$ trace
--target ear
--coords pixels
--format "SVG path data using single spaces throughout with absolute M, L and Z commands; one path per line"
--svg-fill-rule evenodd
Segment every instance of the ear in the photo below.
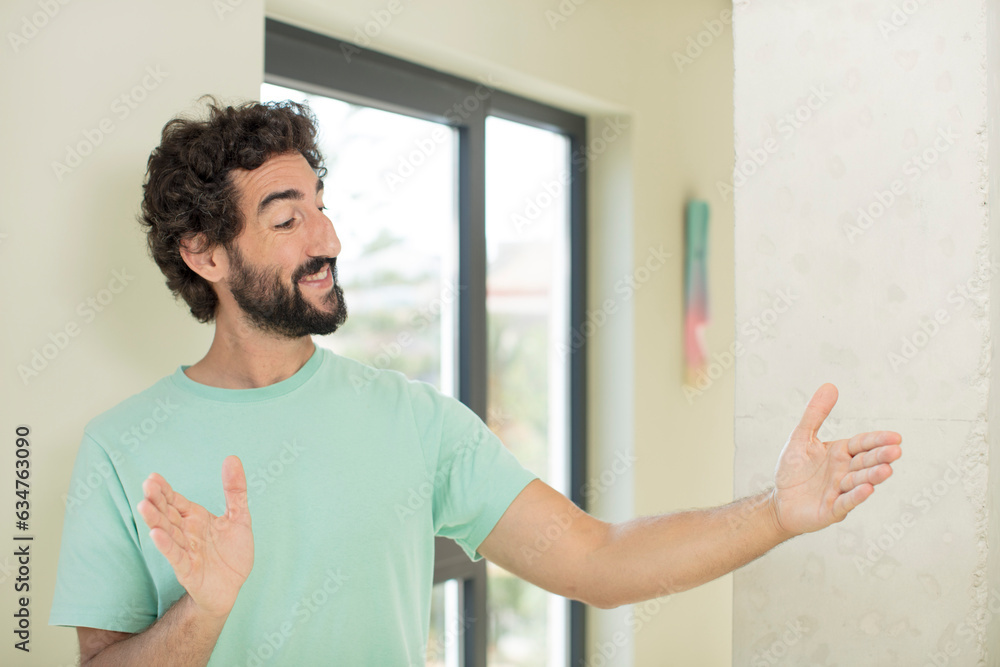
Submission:
M 199 233 L 191 237 L 181 240 L 179 249 L 182 258 L 191 270 L 212 283 L 220 281 L 228 271 L 228 258 L 223 248 L 219 244 L 213 248 L 208 248 L 204 233 Z

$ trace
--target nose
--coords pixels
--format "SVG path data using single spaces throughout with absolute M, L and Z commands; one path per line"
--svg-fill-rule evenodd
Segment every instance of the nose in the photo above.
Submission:
M 333 224 L 325 212 L 317 209 L 312 217 L 311 225 L 310 248 L 309 252 L 310 256 L 337 257 L 341 251 L 341 243 Z

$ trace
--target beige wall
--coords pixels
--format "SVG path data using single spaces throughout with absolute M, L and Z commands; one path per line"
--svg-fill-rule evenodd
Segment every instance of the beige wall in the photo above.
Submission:
M 32 429 L 31 531 L 34 536 L 31 581 L 32 636 L 28 655 L 13 648 L 9 629 L 0 645 L 0 665 L 76 665 L 76 631 L 47 626 L 63 520 L 63 501 L 84 424 L 97 414 L 204 354 L 211 339 L 211 329 L 200 325 L 171 296 L 156 265 L 147 257 L 144 236 L 135 220 L 147 158 L 165 121 L 204 93 L 250 98 L 258 94 L 263 64 L 263 0 L 245 0 L 233 11 L 218 15 L 210 2 L 149 3 L 126 0 L 103 0 L 99 3 L 71 2 L 62 6 L 36 33 L 15 51 L 7 34 L 23 30 L 22 19 L 42 11 L 34 0 L 3 3 L 0 73 L 5 99 L 0 143 L 3 214 L 0 229 L 0 279 L 7 287 L 2 294 L 2 410 L 4 499 L 0 505 L 10 521 L 12 511 L 14 425 L 27 423 Z M 0 553 L 0 611 L 8 629 L 14 608 L 12 527 L 7 528 Z M 61 332 L 68 337 L 43 369 L 24 384 L 17 370 Z M 66 161 L 67 147 L 81 144 L 86 156 L 60 179 L 51 163 Z M 109 287 L 114 271 L 125 272 L 125 287 L 116 281 Z M 100 312 L 86 303 L 93 298 Z
M 628 129 L 591 164 L 591 307 L 618 297 L 620 310 L 592 338 L 590 473 L 607 471 L 617 451 L 633 449 L 638 462 L 609 487 L 592 509 L 608 520 L 727 502 L 732 496 L 732 369 L 689 403 L 681 391 L 682 213 L 685 197 L 702 197 L 711 203 L 710 281 L 712 322 L 707 334 L 711 351 L 725 350 L 733 339 L 732 205 L 719 196 L 715 183 L 728 180 L 732 162 L 732 39 L 727 25 L 714 37 L 703 26 L 730 6 L 722 2 L 584 2 L 427 0 L 409 5 L 372 39 L 370 47 L 469 78 L 493 75 L 503 88 L 587 114 L 596 132 L 608 118 L 627 118 Z M 3 117 L 24 130 L 1 135 L 5 155 L 19 155 L 0 180 L 17 195 L 0 232 L 0 276 L 23 289 L 4 292 L 3 311 L 21 323 L 2 332 L 8 377 L 3 386 L 5 433 L 24 422 L 34 428 L 38 549 L 33 661 L 16 664 L 69 664 L 75 655 L 72 630 L 45 627 L 62 521 L 60 494 L 65 491 L 81 428 L 94 415 L 204 353 L 212 334 L 173 304 L 134 221 L 145 160 L 165 119 L 204 92 L 254 97 L 262 72 L 261 1 L 244 0 L 220 18 L 210 3 L 164 3 L 161 8 L 118 0 L 92 5 L 69 3 L 17 52 L 6 43 L 2 80 L 14 83 L 15 99 L 33 99 L 33 107 Z M 731 580 L 727 578 L 659 603 L 590 614 L 596 645 L 635 627 L 635 665 L 728 666 L 731 652 Z M 280 0 L 266 3 L 266 14 L 342 38 L 352 38 L 388 1 L 322 2 Z M 106 115 L 116 127 L 81 165 L 58 183 L 50 165 Z M 15 368 L 73 319 L 81 332 L 25 387 Z M 121 122 L 109 109 L 113 99 L 141 83 L 145 66 L 159 64 L 168 76 Z M 614 291 L 615 284 L 661 246 L 673 256 L 628 302 Z M 89 323 L 76 312 L 77 303 L 98 293 L 122 266 L 136 279 Z M 5 6 L 4 26 L 17 26 L 39 8 L 31 1 Z M 702 31 L 703 52 L 679 72 L 673 56 Z M 631 649 L 615 649 L 609 664 L 631 664 Z M 0 607 L 6 613 L 12 598 L 4 595 Z M 0 646 L 0 663 L 11 653 Z

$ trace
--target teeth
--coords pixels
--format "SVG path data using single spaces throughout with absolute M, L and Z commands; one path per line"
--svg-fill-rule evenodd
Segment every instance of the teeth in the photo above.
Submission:
M 311 281 L 322 280 L 326 278 L 328 271 L 329 267 L 330 266 L 326 265 L 323 270 L 317 273 L 304 277 L 301 281 Z

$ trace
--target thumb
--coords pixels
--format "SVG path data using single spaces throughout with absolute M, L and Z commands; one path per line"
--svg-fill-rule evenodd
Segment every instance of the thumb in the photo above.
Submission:
M 226 502 L 227 518 L 234 519 L 245 517 L 249 523 L 249 511 L 247 501 L 247 488 L 244 470 L 240 459 L 234 455 L 230 455 L 223 462 L 222 474 L 223 488 Z
M 812 435 L 816 434 L 838 400 L 838 390 L 832 383 L 826 383 L 817 390 L 807 406 L 797 428 Z

